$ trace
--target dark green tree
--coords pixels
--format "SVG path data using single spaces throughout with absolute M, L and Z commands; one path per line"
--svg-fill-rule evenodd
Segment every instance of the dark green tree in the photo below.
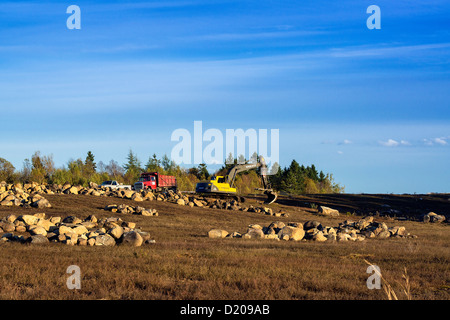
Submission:
M 207 169 L 206 164 L 202 163 L 198 165 L 198 176 L 197 176 L 200 180 L 204 180 L 208 179 L 210 175 Z
M 125 183 L 130 184 L 132 184 L 138 180 L 142 172 L 141 163 L 140 161 L 134 153 L 130 150 L 126 160 L 128 160 L 126 164 L 125 163 L 123 167 L 125 170 L 125 176 L 124 174 Z
M 145 167 L 145 170 L 148 172 L 158 172 L 162 169 L 161 166 L 161 161 L 158 159 L 156 154 L 153 154 L 153 156 L 149 158 Z
M 90 151 L 88 151 L 85 161 L 84 165 L 85 165 L 86 172 L 89 174 L 92 174 L 96 172 L 97 166 L 95 162 L 95 158 L 92 152 Z

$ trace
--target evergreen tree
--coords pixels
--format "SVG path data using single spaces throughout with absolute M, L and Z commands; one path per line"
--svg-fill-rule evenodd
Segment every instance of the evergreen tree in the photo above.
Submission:
M 135 154 L 130 150 L 128 155 L 127 158 L 128 162 L 123 166 L 126 172 L 132 171 L 136 172 L 140 172 L 142 170 L 141 167 L 141 163 Z
M 128 162 L 123 166 L 126 171 L 124 177 L 126 183 L 128 184 L 132 184 L 138 180 L 142 171 L 141 164 L 141 163 L 137 157 L 137 156 L 133 154 L 132 150 L 130 150 L 128 155 L 127 158 Z
M 321 184 L 325 179 L 326 177 L 324 173 L 322 172 L 324 171 L 320 171 L 319 176 L 319 180 L 318 180 Z
M 165 153 L 161 160 L 161 164 L 163 169 L 168 173 L 175 171 L 176 167 L 176 166 L 175 162 L 170 159 Z
M 88 174 L 92 174 L 96 172 L 97 166 L 95 162 L 95 158 L 92 152 L 90 151 L 88 151 L 85 161 L 85 167 Z
M 160 163 L 162 163 L 158 159 L 155 153 L 153 156 L 149 158 L 149 159 L 146 165 L 145 170 L 148 172 L 159 172 L 161 168 Z
M 206 167 L 206 164 L 202 163 L 198 166 L 198 177 L 200 180 L 204 180 L 208 179 L 210 175 Z

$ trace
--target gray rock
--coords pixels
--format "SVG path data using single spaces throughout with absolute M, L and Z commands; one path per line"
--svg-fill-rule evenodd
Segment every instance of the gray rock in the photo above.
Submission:
M 110 229 L 108 232 L 112 237 L 116 239 L 120 239 L 122 236 L 124 232 L 123 228 L 119 226 L 117 226 L 115 227 Z
M 377 237 L 383 239 L 389 238 L 391 235 L 391 233 L 389 231 L 385 230 L 384 230 L 380 232 Z
M 263 232 L 262 229 L 249 228 L 247 232 L 243 236 L 242 234 L 242 238 L 251 239 L 261 239 L 265 237 Z
M 303 229 L 306 230 L 314 228 L 316 228 L 320 230 L 321 230 L 321 223 L 319 221 L 311 220 L 312 221 L 308 221 L 303 225 Z
M 30 226 L 28 232 L 32 235 L 38 235 L 47 236 L 47 232 L 44 227 L 35 225 L 36 226 Z
M 224 230 L 220 229 L 213 229 L 208 232 L 208 237 L 211 238 L 225 238 L 228 234 L 228 232 Z
M 98 246 L 114 246 L 116 243 L 115 239 L 111 236 L 107 234 L 103 234 L 98 236 L 95 238 L 95 245 Z
M 423 222 L 440 223 L 444 221 L 445 221 L 445 216 L 441 215 L 439 215 L 433 212 L 430 212 L 426 214 L 422 217 Z
M 49 243 L 49 241 L 47 237 L 43 235 L 39 234 L 35 235 L 34 235 L 29 238 L 28 237 L 28 242 L 32 244 L 45 244 Z
M 141 246 L 144 240 L 143 239 L 139 232 L 135 231 L 130 231 L 123 234 L 122 241 L 121 243 L 127 245 L 137 246 Z
M 287 239 L 291 240 L 298 241 L 303 239 L 305 235 L 305 231 L 301 228 L 297 228 L 290 226 L 286 226 L 282 228 L 278 234 L 278 237 L 283 240 Z
M 1 221 L 0 224 L 0 228 L 5 232 L 11 232 L 15 231 L 15 225 L 13 223 L 6 221 Z
M 43 198 L 41 198 L 41 199 L 37 201 L 32 203 L 31 205 L 32 207 L 36 207 L 40 209 L 46 208 L 50 208 L 51 206 L 51 205 L 47 199 Z
M 318 213 L 323 215 L 330 216 L 339 216 L 339 212 L 338 210 L 323 206 L 320 206 L 318 210 Z

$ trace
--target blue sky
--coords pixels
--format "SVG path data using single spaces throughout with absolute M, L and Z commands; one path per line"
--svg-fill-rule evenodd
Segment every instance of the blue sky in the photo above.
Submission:
M 131 148 L 145 164 L 151 154 L 169 154 L 176 143 L 170 140 L 171 134 L 177 128 L 193 129 L 194 120 L 202 120 L 204 129 L 280 129 L 280 166 L 288 166 L 292 159 L 334 174 L 335 181 L 345 185 L 346 192 L 387 193 L 403 193 L 450 192 L 450 32 L 450 4 L 446 1 L 225 1 L 70 1 L 0 1 L 0 155 L 21 170 L 23 161 L 38 150 L 45 155 L 53 154 L 56 166 L 65 165 L 69 159 L 84 158 L 88 150 L 93 151 L 97 161 L 124 163 Z M 81 8 L 81 30 L 68 30 L 66 8 L 73 3 Z M 373 3 L 381 8 L 381 30 L 368 30 L 366 8 Z

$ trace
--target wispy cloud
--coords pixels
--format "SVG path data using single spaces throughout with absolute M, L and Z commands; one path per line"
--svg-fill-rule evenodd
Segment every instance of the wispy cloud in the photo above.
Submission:
M 348 145 L 348 144 L 352 144 L 353 142 L 351 140 L 345 139 L 344 140 L 341 144 Z
M 400 143 L 401 145 L 410 146 L 412 145 L 409 141 L 403 140 L 401 140 Z
M 434 138 L 428 139 L 430 138 L 425 138 L 422 140 L 425 145 L 429 146 L 438 145 L 443 146 L 448 145 L 448 141 L 449 137 L 437 137 L 439 138 Z
M 392 139 L 388 139 L 387 141 L 379 141 L 379 144 L 386 147 L 395 147 L 400 145 L 401 144 L 397 141 Z
M 327 33 L 329 33 L 324 31 L 308 31 L 304 30 L 300 31 L 288 31 L 282 30 L 284 31 L 263 32 L 247 33 L 222 33 L 210 34 L 198 35 L 187 37 L 179 38 L 188 41 L 229 41 L 252 40 L 270 39 L 281 38 L 300 37 L 311 36 L 315 36 Z
M 395 56 L 399 57 L 403 56 L 407 54 L 413 54 L 419 51 L 428 51 L 432 50 L 450 48 L 450 43 L 432 43 L 434 44 L 410 45 L 371 46 L 348 47 L 340 48 L 335 48 L 330 50 L 330 56 L 338 58 L 347 58 L 370 57 L 391 57 Z

